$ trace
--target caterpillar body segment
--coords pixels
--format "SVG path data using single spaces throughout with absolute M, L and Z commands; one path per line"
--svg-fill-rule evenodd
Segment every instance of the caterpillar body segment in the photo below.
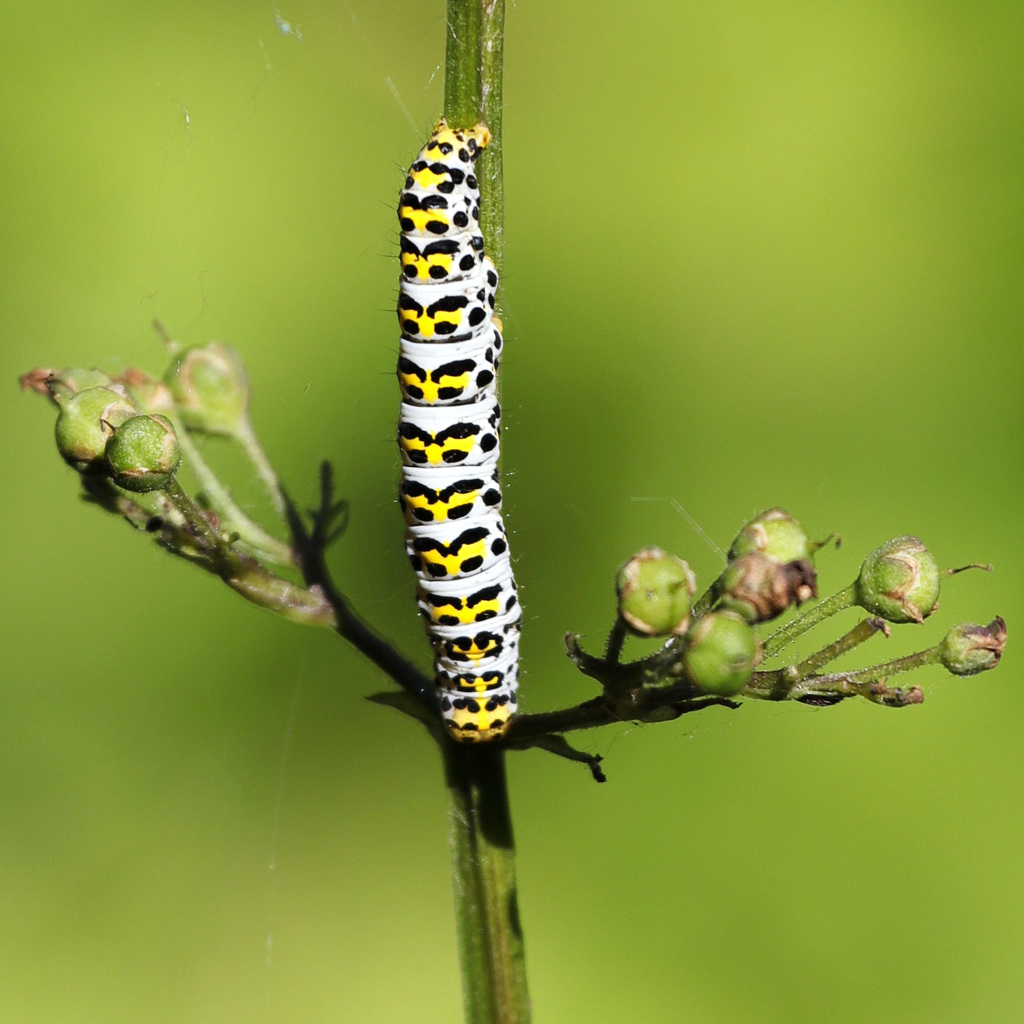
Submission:
M 470 576 L 461 576 L 445 580 L 420 578 L 417 596 L 420 611 L 427 623 L 442 626 L 468 626 L 499 618 L 508 618 L 518 607 L 517 588 L 506 556 L 495 561 L 491 567 Z
M 497 465 L 468 467 L 456 466 L 419 467 L 405 466 L 402 471 L 399 499 L 407 524 L 453 521 L 481 515 L 490 510 L 500 510 L 501 497 Z
M 398 432 L 399 447 L 404 464 L 416 466 L 461 464 L 467 466 L 490 465 L 498 461 L 500 409 L 491 389 L 477 401 L 450 407 L 418 406 L 406 403 L 401 404 Z
M 500 667 L 518 656 L 521 612 L 517 608 L 505 617 L 474 624 L 454 626 L 435 625 L 429 631 L 435 655 L 435 666 L 440 671 L 462 672 Z
M 398 314 L 403 337 L 413 341 L 440 342 L 448 340 L 454 341 L 476 336 L 489 324 L 494 313 L 497 275 L 492 262 L 486 256 L 470 275 L 452 280 L 422 282 L 403 279 L 398 304 Z
M 406 533 L 406 550 L 413 568 L 420 580 L 437 580 L 473 576 L 490 569 L 499 562 L 507 561 L 508 553 L 507 539 L 500 513 L 492 511 L 478 517 L 438 523 L 422 524 L 408 527 Z
M 516 695 L 518 667 L 517 656 L 512 656 L 507 663 L 507 667 L 451 674 L 442 671 L 438 673 L 438 684 L 441 697 L 441 709 L 450 730 L 456 738 L 465 739 L 472 737 L 479 741 L 495 738 L 503 734 L 508 720 L 517 708 Z
M 407 525 L 406 550 L 418 580 L 417 603 L 433 647 L 440 711 L 450 735 L 465 743 L 501 738 L 517 708 L 518 658 L 521 612 L 502 519 L 498 463 L 500 448 L 500 407 L 495 393 L 503 343 L 500 322 L 494 315 L 498 276 L 486 253 L 479 223 L 480 193 L 473 165 L 491 138 L 485 125 L 456 131 L 441 120 L 409 170 L 397 209 L 401 230 L 401 270 L 398 315 L 402 332 L 397 373 L 402 395 L 397 439 L 403 463 L 399 499 Z
M 401 235 L 401 248 L 400 257 L 403 276 L 406 280 L 425 282 L 453 281 L 471 273 L 482 265 L 484 257 L 484 244 L 482 234 L 470 232 L 458 232 L 442 238 L 423 239 L 405 234 Z
M 442 345 L 417 343 L 403 340 L 400 347 L 398 376 L 403 398 L 406 402 L 427 405 L 450 405 L 470 401 L 485 393 L 492 393 L 500 358 L 500 349 L 495 348 L 489 337 L 481 343 L 476 337 L 467 341 Z

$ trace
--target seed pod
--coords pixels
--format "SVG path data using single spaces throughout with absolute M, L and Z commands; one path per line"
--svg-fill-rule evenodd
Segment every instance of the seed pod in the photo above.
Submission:
M 133 416 L 115 430 L 106 445 L 105 461 L 112 480 L 119 486 L 132 492 L 143 493 L 164 488 L 180 464 L 181 454 L 174 428 L 167 418 L 158 414 Z
M 920 623 L 937 608 L 940 586 L 940 573 L 935 558 L 919 538 L 912 536 L 900 536 L 884 544 L 869 555 L 863 563 L 855 586 L 857 603 L 871 614 L 896 623 L 915 622 Z
M 21 376 L 20 381 L 23 390 L 33 390 L 53 400 L 59 405 L 72 396 L 88 388 L 112 386 L 112 378 L 102 370 L 91 368 L 66 368 L 59 371 L 47 368 L 37 368 Z
M 940 659 L 945 668 L 952 673 L 961 676 L 972 675 L 997 667 L 1005 646 L 1007 633 L 1005 621 L 998 615 L 988 626 L 966 623 L 955 626 L 947 634 L 940 647 Z
M 212 342 L 206 345 L 188 348 L 178 353 L 163 377 L 173 395 L 181 420 L 188 429 L 206 433 L 233 436 L 238 433 L 246 416 L 249 400 L 249 383 L 241 357 L 234 348 L 221 342 Z
M 758 552 L 751 552 L 734 559 L 723 573 L 722 582 L 721 607 L 735 611 L 751 624 L 775 618 L 793 604 L 797 604 L 816 596 L 816 572 L 810 560 L 798 560 L 784 564 Z
M 683 658 L 684 668 L 689 679 L 705 693 L 722 696 L 730 696 L 739 692 L 749 683 L 755 668 L 761 659 L 761 646 L 754 629 L 739 615 L 730 611 L 715 611 L 698 620 L 687 637 Z
M 171 390 L 165 381 L 150 376 L 139 368 L 129 367 L 116 379 L 125 386 L 142 411 L 149 413 L 159 413 L 171 416 L 176 412 L 176 404 Z
M 788 514 L 784 509 L 776 507 L 763 511 L 747 522 L 735 537 L 729 552 L 730 561 L 740 556 L 751 553 L 759 553 L 781 563 L 810 559 L 815 549 L 800 523 Z
M 629 628 L 638 634 L 650 636 L 681 635 L 687 631 L 692 598 L 696 590 L 696 579 L 686 562 L 655 547 L 649 547 L 639 552 L 620 569 L 616 579 L 619 613 Z
M 57 447 L 65 461 L 83 473 L 103 472 L 103 459 L 107 443 L 115 428 L 138 413 L 138 408 L 123 394 L 108 387 L 92 387 L 57 398 L 60 408 L 55 429 Z

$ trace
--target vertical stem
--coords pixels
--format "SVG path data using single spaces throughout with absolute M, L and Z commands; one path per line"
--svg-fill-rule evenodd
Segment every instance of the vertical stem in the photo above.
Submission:
M 482 196 L 480 221 L 485 240 L 485 249 L 501 277 L 504 246 L 504 206 L 502 150 L 503 108 L 503 56 L 505 0 L 448 0 L 446 68 L 444 115 L 451 127 L 468 128 L 483 120 L 491 132 L 492 141 L 478 160 L 477 170 Z
M 479 0 L 482 10 L 480 53 L 480 116 L 491 132 L 491 142 L 479 160 L 478 175 L 484 200 L 481 209 L 481 225 L 485 241 L 485 250 L 495 264 L 500 282 L 503 270 L 504 238 L 503 133 L 503 80 L 504 0 Z
M 504 768 L 504 750 L 488 745 L 462 746 L 450 741 L 444 748 L 455 903 L 466 1021 L 470 1024 L 526 1024 L 531 1019 L 526 983 L 524 949 L 519 921 L 515 873 L 515 855 Z
M 481 13 L 481 0 L 447 0 L 447 40 L 446 51 L 444 117 L 453 128 L 472 128 L 481 118 L 481 65 L 478 57 L 479 53 Z
M 527 1024 L 530 1018 L 523 941 L 519 924 L 515 878 L 515 852 L 505 775 L 504 749 L 499 745 L 461 746 L 450 741 L 443 744 L 449 807 L 449 829 L 458 936 L 467 1024 Z M 504 0 L 448 0 L 445 103 L 444 116 L 453 128 L 468 128 L 484 120 L 493 138 L 478 162 L 477 175 L 481 190 L 481 221 L 486 251 L 501 273 L 504 217 L 501 149 Z

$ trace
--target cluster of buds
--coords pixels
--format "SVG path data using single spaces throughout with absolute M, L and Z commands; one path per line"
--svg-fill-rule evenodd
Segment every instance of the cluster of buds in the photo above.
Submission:
M 644 677 L 643 687 L 665 687 L 681 682 L 692 694 L 727 697 L 746 691 L 749 695 L 780 699 L 794 695 L 811 703 L 829 703 L 858 692 L 891 704 L 911 702 L 906 693 L 884 687 L 884 676 L 928 664 L 941 664 L 956 675 L 972 675 L 997 665 L 1007 638 L 1005 624 L 999 617 L 987 626 L 964 624 L 954 627 L 939 644 L 916 655 L 854 673 L 822 675 L 821 667 L 879 631 L 888 635 L 888 623 L 920 623 L 937 609 L 942 571 L 922 540 L 912 536 L 900 536 L 876 549 L 864 561 L 854 583 L 791 620 L 762 641 L 757 627 L 818 596 L 813 556 L 825 543 L 811 541 L 799 522 L 779 507 L 761 512 L 742 527 L 730 547 L 727 566 L 715 582 L 695 601 L 696 579 L 686 562 L 657 548 L 645 548 L 620 568 L 616 580 L 619 618 L 605 665 L 613 680 L 622 636 L 668 637 L 662 651 L 640 663 L 624 666 L 619 678 L 638 680 L 637 665 L 647 665 L 656 678 Z M 772 672 L 758 671 L 761 662 L 831 615 L 858 605 L 872 617 L 800 664 Z M 623 690 L 612 683 L 612 693 Z
M 87 500 L 149 533 L 167 550 L 207 569 L 254 603 L 298 621 L 334 625 L 336 616 L 321 592 L 293 584 L 267 568 L 266 564 L 297 566 L 297 551 L 252 520 L 233 500 L 230 491 L 204 462 L 192 434 L 219 435 L 239 444 L 264 483 L 279 514 L 287 507 L 282 489 L 254 434 L 248 415 L 250 385 L 238 352 L 221 342 L 181 349 L 165 337 L 173 355 L 169 368 L 158 378 L 132 367 L 116 375 L 93 369 L 36 369 L 22 376 L 22 387 L 50 398 L 57 408 L 55 435 L 59 454 L 79 474 Z M 177 479 L 183 465 L 198 485 L 193 497 Z
M 58 410 L 55 433 L 58 450 L 64 460 L 92 483 L 105 479 L 117 487 L 134 494 L 171 489 L 181 461 L 179 430 L 242 437 L 248 434 L 249 383 L 238 352 L 221 342 L 178 350 L 162 379 L 153 378 L 133 367 L 116 376 L 96 369 L 33 370 L 22 377 L 22 386 L 51 398 Z
M 759 514 L 746 523 L 736 536 L 730 548 L 727 567 L 716 585 L 720 606 L 734 611 L 752 625 L 776 618 L 792 605 L 798 605 L 817 596 L 816 572 L 812 560 L 813 553 L 820 545 L 810 541 L 801 524 L 781 508 L 772 508 Z
M 117 486 L 132 493 L 144 493 L 166 488 L 175 475 L 182 458 L 175 427 L 165 415 L 146 411 L 123 381 L 108 377 L 97 371 L 37 371 L 23 377 L 23 385 L 47 394 L 59 408 L 54 433 L 58 450 L 63 459 L 81 474 L 94 480 L 106 477 Z
M 815 548 L 798 522 L 781 509 L 773 508 L 759 514 L 743 526 L 731 546 L 728 566 L 711 591 L 695 606 L 696 578 L 686 562 L 657 548 L 646 548 L 620 568 L 616 581 L 620 619 L 631 633 L 642 636 L 680 637 L 682 646 L 681 666 L 689 682 L 703 693 L 728 697 L 745 689 L 762 657 L 761 644 L 754 625 L 775 618 L 788 608 L 816 596 L 816 576 L 811 557 Z

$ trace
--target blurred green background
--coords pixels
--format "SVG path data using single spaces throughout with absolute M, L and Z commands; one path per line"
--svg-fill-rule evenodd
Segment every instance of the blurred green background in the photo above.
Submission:
M 936 669 L 918 674 L 927 702 L 899 712 L 853 702 L 831 709 L 750 704 L 657 727 L 609 729 L 575 739 L 605 757 L 610 783 L 597 787 L 583 769 L 533 751 L 510 759 L 523 917 L 536 1022 L 1003 1022 L 1024 1018 L 1024 700 L 1015 643 L 1024 615 L 1020 529 L 1024 12 L 1019 3 L 574 3 L 523 2 L 508 10 L 506 96 L 505 501 L 525 608 L 523 704 L 549 710 L 593 695 L 560 652 L 566 629 L 597 648 L 611 619 L 613 570 L 635 549 L 654 542 L 687 558 L 706 582 L 719 568 L 718 547 L 758 508 L 784 504 L 818 537 L 838 529 L 845 544 L 818 557 L 823 593 L 847 583 L 867 550 L 900 532 L 920 533 L 945 565 L 992 560 L 997 570 L 950 581 L 936 618 L 872 649 L 879 659 L 934 642 L 953 621 L 1007 617 L 1011 646 L 997 673 L 957 682 Z M 395 504 L 396 198 L 403 172 L 442 107 L 443 4 L 381 0 L 3 4 L 0 356 L 2 360 L 4 593 L 0 623 L 0 1020 L 15 1022 L 454 1022 L 460 1007 L 439 759 L 415 726 L 363 700 L 387 683 L 334 637 L 277 621 L 76 499 L 77 480 L 53 452 L 51 407 L 15 390 L 16 375 L 36 365 L 164 366 L 154 316 L 189 345 L 220 337 L 243 350 L 253 376 L 255 422 L 293 492 L 311 501 L 317 461 L 331 458 L 354 517 L 331 563 L 359 609 L 426 664 Z M 250 473 L 212 444 L 242 498 L 262 508 Z

